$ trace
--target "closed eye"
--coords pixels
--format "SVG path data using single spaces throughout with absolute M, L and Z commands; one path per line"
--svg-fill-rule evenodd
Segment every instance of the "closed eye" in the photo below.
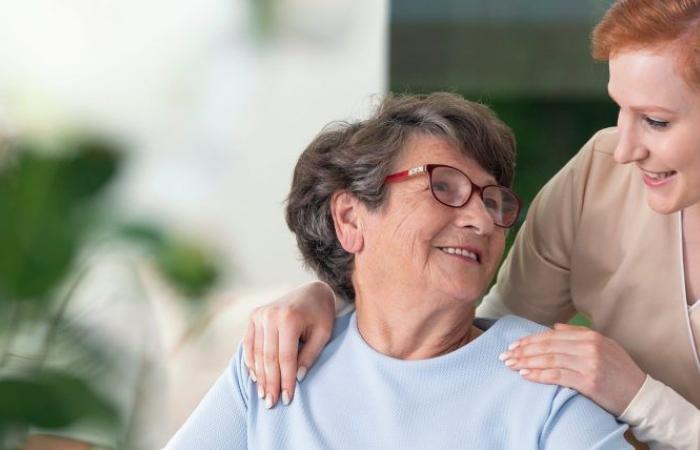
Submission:
M 667 121 L 659 120 L 646 116 L 644 119 L 645 121 L 650 127 L 660 129 L 666 128 L 669 124 L 669 122 Z

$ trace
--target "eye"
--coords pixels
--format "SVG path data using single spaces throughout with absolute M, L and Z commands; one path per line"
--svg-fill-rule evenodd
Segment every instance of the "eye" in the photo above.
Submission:
M 444 192 L 451 190 L 449 183 L 445 182 L 433 181 L 432 185 L 432 189 L 435 191 Z
M 669 122 L 667 121 L 659 120 L 651 118 L 652 117 L 645 116 L 644 119 L 645 121 L 650 127 L 660 129 L 666 128 L 669 124 Z
M 500 206 L 498 202 L 494 199 L 490 198 L 484 198 L 483 200 L 485 208 L 492 210 L 499 210 Z

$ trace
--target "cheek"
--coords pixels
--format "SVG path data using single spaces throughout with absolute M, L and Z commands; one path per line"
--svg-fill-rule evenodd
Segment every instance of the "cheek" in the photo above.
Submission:
M 651 150 L 658 157 L 664 161 L 675 170 L 681 171 L 692 170 L 696 170 L 700 164 L 700 132 L 693 130 L 688 130 L 683 133 L 672 135 L 653 141 Z
M 505 230 L 498 229 L 494 231 L 494 233 L 490 247 L 490 256 L 489 273 L 489 277 L 493 277 L 498 267 L 504 252 L 505 248 L 506 234 Z M 499 233 L 497 236 L 495 233 Z

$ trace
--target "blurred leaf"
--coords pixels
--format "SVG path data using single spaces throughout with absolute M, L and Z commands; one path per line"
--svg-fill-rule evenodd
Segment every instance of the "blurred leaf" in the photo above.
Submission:
M 259 38 L 265 38 L 271 34 L 275 27 L 275 4 L 278 0 L 249 0 L 251 5 L 252 20 L 251 21 L 253 25 L 253 35 Z
M 84 381 L 69 375 L 53 372 L 45 372 L 39 375 L 28 376 L 20 378 L 0 378 L 0 425 L 9 425 L 18 424 L 29 425 L 45 428 L 62 428 L 70 425 L 81 419 L 88 419 L 102 423 L 106 426 L 115 425 L 119 419 L 115 409 L 106 401 L 96 394 Z
M 202 248 L 194 244 L 182 241 L 172 241 L 166 241 L 166 243 L 155 256 L 157 265 L 166 277 L 184 294 L 193 297 L 200 297 L 212 286 L 218 277 L 216 266 L 210 255 L 205 252 Z
M 14 150 L 18 153 L 16 161 L 3 167 L 0 173 L 0 295 L 19 300 L 42 297 L 58 284 L 70 268 L 87 225 L 85 211 L 93 205 L 89 200 L 100 192 L 108 183 L 116 172 L 119 160 L 115 148 L 94 138 L 84 138 L 73 141 L 72 152 L 50 153 L 38 151 L 29 142 L 20 142 Z
M 146 247 L 150 252 L 159 271 L 184 295 L 190 297 L 202 297 L 213 285 L 219 276 L 215 259 L 203 246 L 191 241 L 182 238 L 167 234 L 157 227 L 148 224 L 138 223 L 121 225 L 119 234 L 123 237 Z
M 163 247 L 165 244 L 166 239 L 163 232 L 159 229 L 151 225 L 139 223 L 132 223 L 123 225 L 119 228 L 118 233 L 121 237 L 134 241 L 139 244 L 147 246 L 151 250 L 157 250 Z
M 61 183 L 65 182 L 67 192 L 71 199 L 75 201 L 96 195 L 112 180 L 118 169 L 119 162 L 117 146 L 105 140 L 92 137 L 84 137 L 76 141 L 74 147 L 77 151 L 73 156 L 68 158 L 63 162 Z
M 569 322 L 570 324 L 575 325 L 591 328 L 591 324 L 589 320 L 585 317 L 580 314 L 576 314 Z

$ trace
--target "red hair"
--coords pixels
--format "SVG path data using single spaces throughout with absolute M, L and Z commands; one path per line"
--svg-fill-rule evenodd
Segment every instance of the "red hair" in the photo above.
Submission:
M 700 88 L 700 0 L 617 0 L 594 29 L 592 36 L 592 52 L 595 59 L 606 61 L 619 52 L 629 50 L 671 48 L 678 56 L 678 68 L 681 75 L 689 85 Z

